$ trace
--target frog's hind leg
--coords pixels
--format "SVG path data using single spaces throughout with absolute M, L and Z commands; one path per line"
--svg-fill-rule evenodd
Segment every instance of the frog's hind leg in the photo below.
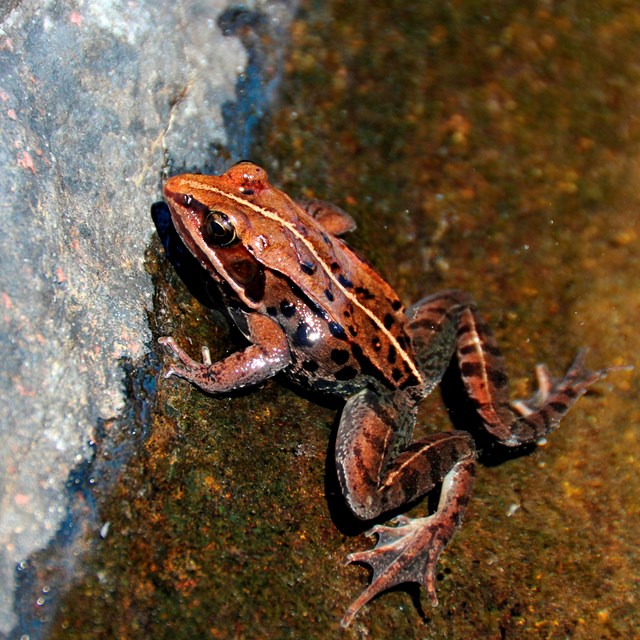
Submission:
M 452 290 L 441 292 L 427 298 L 410 309 L 408 315 L 418 358 L 428 371 L 432 357 L 430 346 L 432 342 L 449 345 L 451 334 L 455 328 L 455 348 L 464 385 L 487 430 L 502 444 L 509 447 L 536 443 L 553 431 L 574 403 L 585 393 L 589 386 L 606 375 L 610 369 L 591 371 L 584 366 L 585 351 L 580 352 L 563 378 L 553 379 L 544 365 L 538 365 L 536 370 L 539 389 L 528 401 L 510 401 L 509 383 L 503 356 L 489 327 L 482 319 L 472 298 L 467 293 Z
M 457 330 L 460 315 L 465 308 L 473 304 L 472 298 L 463 292 L 453 290 L 438 293 L 423 299 L 407 310 L 408 325 L 417 364 L 424 377 L 422 393 L 423 397 L 427 395 L 439 384 L 455 353 Z
M 417 582 L 426 588 L 432 602 L 436 605 L 435 574 L 437 561 L 442 551 L 461 524 L 471 492 L 475 471 L 475 447 L 468 432 L 456 431 L 431 435 L 412 443 L 396 455 L 397 444 L 395 434 L 413 428 L 414 413 L 405 414 L 402 404 L 402 393 L 394 399 L 380 396 L 367 389 L 350 399 L 345 406 L 338 431 L 336 446 L 336 462 L 339 478 L 345 498 L 351 509 L 361 519 L 368 520 L 422 496 L 442 482 L 439 505 L 435 513 L 428 517 L 413 519 L 402 517 L 396 518 L 396 527 L 376 526 L 369 532 L 379 535 L 374 549 L 349 555 L 346 561 L 368 563 L 374 570 L 372 582 L 351 605 L 342 620 L 342 625 L 347 626 L 360 608 L 378 593 L 405 582 Z
M 436 603 L 434 580 L 436 563 L 442 550 L 460 525 L 469 498 L 474 476 L 475 452 L 473 441 L 467 432 L 457 431 L 429 436 L 407 445 L 406 440 L 412 431 L 415 414 L 406 410 L 407 398 L 415 389 L 384 398 L 367 389 L 351 398 L 345 406 L 337 436 L 336 462 L 343 493 L 353 512 L 362 519 L 369 519 L 421 496 L 442 481 L 442 491 L 437 511 L 432 516 L 412 520 L 402 517 L 396 519 L 397 527 L 377 526 L 371 531 L 379 536 L 374 549 L 349 555 L 348 561 L 365 562 L 374 569 L 372 582 L 350 607 L 341 623 L 346 627 L 360 608 L 381 591 L 405 582 L 417 582 L 425 586 L 432 601 Z M 489 328 L 482 320 L 471 296 L 452 289 L 430 296 L 408 310 L 407 314 L 416 360 L 425 379 L 417 394 L 417 398 L 426 396 L 440 380 L 455 352 L 465 387 L 487 430 L 504 445 L 511 446 L 537 442 L 556 428 L 560 420 L 588 387 L 607 373 L 607 369 L 591 372 L 584 367 L 581 352 L 562 379 L 554 380 L 543 366 L 537 368 L 540 390 L 528 401 L 510 402 L 508 380 L 501 352 Z

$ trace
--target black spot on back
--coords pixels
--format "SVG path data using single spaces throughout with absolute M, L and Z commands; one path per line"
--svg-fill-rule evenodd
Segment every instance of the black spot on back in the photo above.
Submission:
M 401 390 L 412 386 L 417 386 L 418 382 L 417 378 L 412 374 L 410 374 L 407 378 L 400 386 Z
M 367 300 L 374 299 L 375 295 L 371 293 L 368 289 L 364 287 L 359 286 L 355 288 L 355 290 L 356 294 L 362 297 Z
M 289 285 L 293 295 L 295 299 L 305 299 L 306 297 L 304 293 L 300 287 L 294 283 L 290 281 Z
M 346 340 L 346 334 L 342 326 L 336 322 L 332 321 L 328 323 L 328 327 L 331 333 L 334 337 L 342 340 Z
M 312 262 L 308 261 L 305 261 L 300 263 L 301 270 L 305 273 L 312 276 L 316 269 L 316 264 Z
M 311 373 L 316 372 L 319 368 L 319 364 L 314 360 L 306 360 L 302 363 L 302 367 L 307 371 Z
M 343 365 L 349 360 L 350 356 L 348 350 L 335 348 L 331 352 L 331 358 L 335 364 L 339 365 Z
M 359 361 L 364 357 L 364 353 L 362 347 L 359 347 L 361 346 L 355 343 L 351 345 L 351 351 L 355 359 Z
M 386 384 L 388 381 L 384 372 L 377 368 L 365 354 L 361 346 L 355 343 L 351 345 L 351 352 L 354 358 L 357 362 L 361 373 L 367 376 L 384 381 Z
M 311 327 L 305 322 L 300 322 L 293 337 L 293 343 L 299 346 L 305 347 L 309 347 L 315 345 L 316 340 L 310 338 Z
M 280 310 L 283 316 L 290 318 L 294 316 L 296 311 L 296 307 L 292 303 L 287 300 L 283 300 L 280 304 Z
M 343 274 L 339 274 L 338 277 L 338 282 L 343 286 L 346 288 L 352 288 L 353 286 L 352 282 L 345 276 Z
M 346 366 L 334 373 L 334 377 L 338 380 L 344 381 L 352 379 L 356 376 L 357 370 L 350 366 Z
M 317 316 L 327 320 L 329 319 L 329 315 L 325 309 L 321 306 L 317 304 L 312 300 L 308 298 L 307 304 L 311 311 Z

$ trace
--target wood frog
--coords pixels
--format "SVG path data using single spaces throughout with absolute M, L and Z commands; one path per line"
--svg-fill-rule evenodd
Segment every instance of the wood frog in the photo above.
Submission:
M 358 610 L 378 593 L 405 582 L 421 583 L 436 606 L 435 575 L 437 558 L 461 524 L 470 496 L 475 473 L 476 448 L 469 432 L 456 430 L 412 440 L 418 404 L 438 385 L 451 360 L 456 357 L 463 385 L 487 432 L 507 448 L 537 443 L 557 428 L 562 417 L 591 384 L 604 376 L 609 370 L 587 371 L 580 353 L 562 379 L 552 378 L 544 366 L 537 367 L 538 391 L 528 400 L 510 401 L 508 379 L 500 349 L 469 295 L 452 289 L 430 295 L 406 310 L 389 283 L 338 237 L 356 227 L 350 215 L 323 201 L 297 202 L 271 185 L 263 168 L 243 161 L 219 176 L 189 174 L 170 178 L 163 187 L 177 233 L 217 286 L 230 316 L 251 343 L 247 348 L 213 364 L 205 346 L 202 363 L 193 360 L 168 336 L 159 341 L 178 362 L 167 368 L 164 376 L 179 376 L 212 394 L 221 394 L 261 382 L 279 372 L 312 389 L 339 396 L 345 400 L 336 440 L 335 461 L 344 499 L 356 517 L 368 521 L 408 504 L 441 484 L 440 502 L 434 514 L 418 518 L 396 517 L 390 526 L 375 525 L 371 531 L 379 536 L 373 549 L 350 554 L 347 561 L 368 563 L 374 570 L 371 583 L 347 610 L 341 625 L 348 626 Z

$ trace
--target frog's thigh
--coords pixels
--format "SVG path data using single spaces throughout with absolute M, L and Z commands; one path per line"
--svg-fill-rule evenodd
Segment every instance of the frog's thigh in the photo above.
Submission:
M 411 443 L 394 458 L 391 458 L 398 416 L 391 404 L 370 391 L 365 390 L 352 398 L 346 403 L 339 426 L 336 444 L 336 464 L 343 493 L 353 513 L 362 519 L 371 519 L 382 513 L 399 507 L 425 494 L 444 479 L 457 463 L 467 459 L 472 463 L 475 456 L 475 448 L 471 437 L 467 432 L 455 431 L 431 435 Z
M 432 295 L 423 299 L 406 311 L 416 360 L 426 382 L 424 392 L 426 396 L 439 383 L 453 356 L 455 349 L 460 315 L 465 308 L 474 305 L 473 299 L 466 293 L 455 290 L 447 290 Z

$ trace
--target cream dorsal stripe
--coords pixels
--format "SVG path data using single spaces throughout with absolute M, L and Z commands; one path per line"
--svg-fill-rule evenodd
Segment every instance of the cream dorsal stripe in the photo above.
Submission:
M 358 299 L 335 278 L 330 268 L 318 254 L 312 244 L 304 237 L 298 231 L 292 224 L 282 218 L 275 212 L 261 207 L 247 200 L 228 192 L 209 185 L 198 183 L 186 182 L 197 190 L 206 190 L 225 197 L 251 209 L 255 212 L 279 223 L 289 230 L 311 253 L 334 284 L 342 293 L 348 299 L 365 313 L 386 337 L 400 355 L 402 360 L 406 363 L 419 384 L 423 384 L 423 377 L 411 358 L 376 315 L 360 303 Z

